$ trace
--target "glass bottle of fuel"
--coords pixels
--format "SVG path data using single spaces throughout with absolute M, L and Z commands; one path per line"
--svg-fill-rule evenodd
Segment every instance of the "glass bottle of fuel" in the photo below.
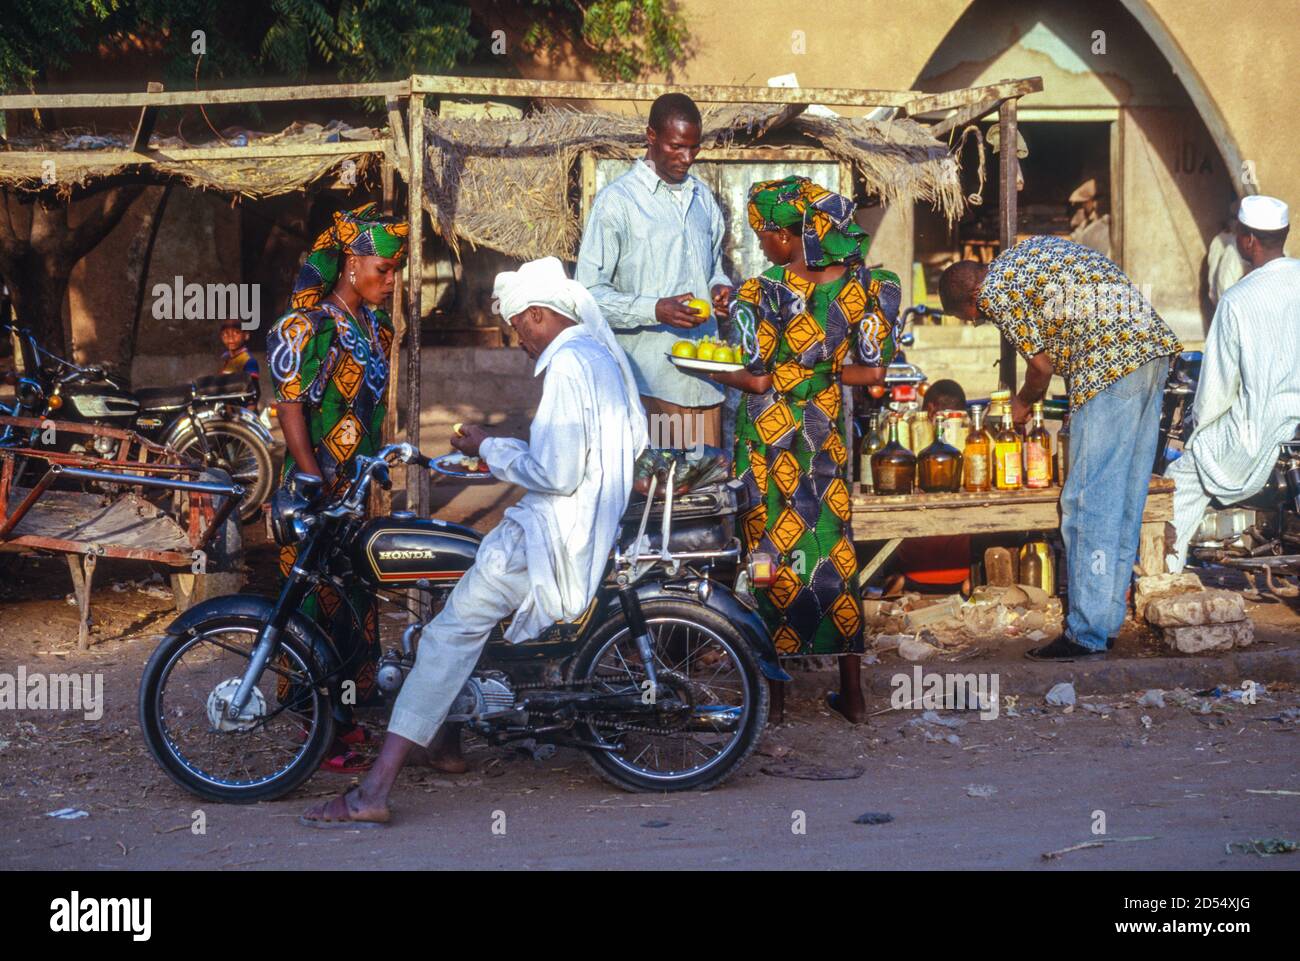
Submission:
M 1052 482 L 1052 463 L 1051 436 L 1044 424 L 1044 404 L 1040 401 L 1032 404 L 1032 420 L 1025 438 L 1023 451 L 1024 461 L 1024 487 L 1031 489 L 1041 489 L 1050 487 Z
M 1009 408 L 1002 413 L 1001 424 L 994 437 L 993 451 L 994 467 L 994 485 L 997 490 L 1019 490 L 1022 486 L 1022 440 L 1014 427 L 1011 413 Z
M 970 411 L 972 422 L 963 451 L 963 486 L 965 490 L 975 492 L 988 491 L 992 483 L 992 442 L 984 426 L 985 407 L 977 404 L 972 406 Z
M 860 466 L 860 482 L 864 488 L 873 488 L 873 476 L 871 466 L 871 459 L 874 454 L 885 446 L 885 439 L 882 435 L 880 421 L 882 412 L 876 411 L 869 414 L 867 435 L 863 439 L 861 447 Z
M 882 495 L 891 494 L 910 494 L 914 489 L 916 456 L 899 442 L 899 415 L 893 412 L 889 418 L 889 438 L 887 443 L 871 457 L 871 467 L 874 493 Z

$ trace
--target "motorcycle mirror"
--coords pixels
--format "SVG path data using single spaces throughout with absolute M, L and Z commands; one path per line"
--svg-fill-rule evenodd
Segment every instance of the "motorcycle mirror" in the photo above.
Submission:
M 309 500 L 315 499 L 323 487 L 323 478 L 318 475 L 296 470 L 292 477 L 292 484 L 299 494 Z

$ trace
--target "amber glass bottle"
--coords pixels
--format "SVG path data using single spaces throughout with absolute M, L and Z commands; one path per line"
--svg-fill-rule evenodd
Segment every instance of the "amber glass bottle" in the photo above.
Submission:
M 974 492 L 989 491 L 992 482 L 991 441 L 984 427 L 985 408 L 981 405 L 973 405 L 971 409 L 972 425 L 968 434 L 963 453 L 963 485 L 965 490 Z
M 899 442 L 899 415 L 891 414 L 889 420 L 889 439 L 885 445 L 871 457 L 871 466 L 874 490 L 876 494 L 907 494 L 912 492 L 914 488 L 916 456 Z
M 1031 489 L 1040 489 L 1050 487 L 1052 480 L 1052 463 L 1051 436 L 1044 424 L 1044 410 L 1042 402 L 1035 402 L 1032 407 L 1032 420 L 1024 441 L 1024 487 Z
M 994 485 L 997 490 L 1019 490 L 1022 485 L 1022 441 L 1013 424 L 1011 412 L 1007 409 L 1002 415 L 1001 424 L 994 438 Z
M 923 492 L 953 492 L 959 490 L 962 482 L 962 453 L 941 438 L 937 438 L 917 456 L 917 483 Z

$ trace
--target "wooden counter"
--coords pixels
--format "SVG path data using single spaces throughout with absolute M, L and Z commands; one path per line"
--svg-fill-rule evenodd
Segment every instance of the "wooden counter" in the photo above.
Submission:
M 887 542 L 859 573 L 859 584 L 864 584 L 894 552 L 905 538 L 961 534 L 975 535 L 1060 529 L 1059 487 L 1037 490 L 944 493 L 877 496 L 854 484 L 851 499 L 853 533 L 855 542 L 883 540 Z M 1138 563 L 1144 574 L 1156 574 L 1164 571 L 1165 525 L 1173 520 L 1173 482 L 1153 474 L 1144 511 Z

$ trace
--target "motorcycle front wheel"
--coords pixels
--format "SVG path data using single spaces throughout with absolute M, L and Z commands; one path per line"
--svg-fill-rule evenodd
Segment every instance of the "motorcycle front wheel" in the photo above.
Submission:
M 226 421 L 213 421 L 203 424 L 208 446 L 214 456 L 213 465 L 227 472 L 233 480 L 246 488 L 239 507 L 239 515 L 242 522 L 247 523 L 257 518 L 274 485 L 273 466 L 271 452 L 252 428 L 236 420 Z M 192 430 L 187 430 L 176 443 L 178 452 L 197 459 L 203 459 L 198 438 Z
M 144 667 L 140 690 L 140 721 L 144 738 L 155 759 L 175 782 L 197 796 L 219 802 L 248 803 L 278 799 L 299 787 L 318 769 L 333 738 L 334 724 L 329 698 L 319 683 L 311 683 L 321 672 L 310 649 L 288 631 L 282 636 L 280 652 L 272 658 L 239 718 L 228 719 L 224 707 L 234 693 L 247 666 L 261 625 L 253 618 L 217 614 L 192 626 L 186 634 L 168 634 Z
M 730 622 L 702 604 L 686 600 L 664 599 L 643 602 L 642 609 L 652 641 L 659 682 L 674 703 L 689 705 L 654 719 L 630 719 L 624 722 L 609 714 L 581 725 L 581 735 L 602 745 L 588 750 L 590 761 L 603 778 L 626 790 L 646 792 L 705 790 L 716 787 L 734 774 L 757 746 L 768 716 L 769 694 L 756 657 L 741 634 Z M 621 615 L 601 625 L 575 655 L 569 674 L 571 681 L 589 681 L 598 690 L 616 694 L 642 690 L 646 677 L 637 645 Z

